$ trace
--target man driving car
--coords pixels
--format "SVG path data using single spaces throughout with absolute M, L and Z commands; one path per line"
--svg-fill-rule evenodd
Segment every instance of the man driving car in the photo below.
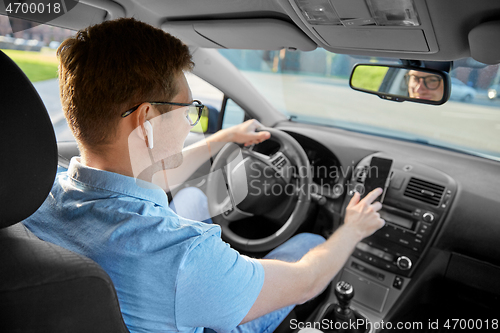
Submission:
M 248 145 L 259 143 L 270 137 L 267 131 L 255 132 L 261 126 L 255 119 L 218 132 L 202 143 L 183 149 L 183 145 L 191 127 L 199 120 L 202 103 L 194 100 L 183 72 L 193 67 L 188 48 L 171 35 L 133 19 L 120 19 L 89 27 L 63 42 L 58 50 L 60 87 L 63 110 L 80 149 L 81 157 L 72 159 L 67 172 L 59 174 L 47 199 L 38 211 L 23 223 L 41 238 L 87 256 L 99 263 L 109 274 L 116 288 L 125 323 L 131 332 L 200 332 L 205 326 L 218 331 L 272 332 L 295 305 L 306 301 L 320 293 L 341 268 L 358 242 L 384 225 L 378 213 L 382 204 L 373 201 L 382 193 L 381 189 L 376 189 L 361 200 L 357 192 L 347 207 L 344 223 L 326 242 L 316 234 L 298 234 L 262 259 L 254 259 L 241 255 L 221 240 L 219 226 L 192 220 L 187 207 L 197 207 L 207 202 L 199 192 L 175 203 L 177 212 L 188 211 L 180 216 L 170 208 L 165 191 L 185 180 L 228 141 Z

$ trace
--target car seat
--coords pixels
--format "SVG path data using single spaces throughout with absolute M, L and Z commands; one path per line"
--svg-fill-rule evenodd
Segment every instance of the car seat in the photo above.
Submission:
M 44 105 L 30 81 L 13 61 L 0 50 L 0 157 L 0 332 L 94 332 L 128 332 L 121 315 L 115 289 L 110 278 L 98 264 L 85 257 L 39 239 L 19 222 L 34 213 L 47 197 L 55 177 L 57 165 L 57 145 L 52 125 Z

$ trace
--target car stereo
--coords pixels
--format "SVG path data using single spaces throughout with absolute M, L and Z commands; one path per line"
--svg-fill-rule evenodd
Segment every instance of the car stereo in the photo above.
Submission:
M 380 187 L 384 183 L 383 205 L 379 213 L 382 219 L 386 220 L 386 225 L 372 235 L 358 243 L 352 255 L 356 258 L 389 272 L 408 277 L 412 274 L 421 257 L 432 240 L 444 218 L 456 189 L 456 184 L 451 178 L 440 171 L 422 165 L 414 164 L 410 165 L 386 158 L 378 154 L 363 159 L 358 165 L 352 177 L 350 186 L 353 190 L 364 188 L 367 192 L 373 188 Z M 380 179 L 374 180 L 369 175 L 369 169 L 377 165 Z M 389 181 L 385 183 L 384 176 L 389 173 Z M 364 273 L 371 270 L 365 268 Z

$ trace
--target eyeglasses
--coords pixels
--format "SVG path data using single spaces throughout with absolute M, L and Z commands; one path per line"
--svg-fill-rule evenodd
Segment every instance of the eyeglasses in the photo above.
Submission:
M 420 81 L 420 79 L 423 79 L 424 85 L 427 89 L 431 90 L 435 90 L 439 87 L 442 80 L 441 76 L 434 75 L 422 77 L 411 74 L 407 74 L 405 75 L 407 83 L 408 84 L 412 86 L 416 86 Z
M 205 107 L 199 100 L 195 100 L 191 103 L 185 103 L 163 102 L 147 102 L 153 105 L 171 105 L 188 107 L 188 112 L 186 117 L 189 121 L 191 126 L 195 126 L 199 121 L 201 117 L 203 111 Z M 121 116 L 123 118 L 127 117 L 132 113 L 137 110 L 142 103 L 124 112 Z

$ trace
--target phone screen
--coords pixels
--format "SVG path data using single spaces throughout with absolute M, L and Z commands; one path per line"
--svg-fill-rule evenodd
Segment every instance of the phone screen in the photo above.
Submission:
M 392 164 L 393 160 L 377 157 L 372 157 L 369 169 L 366 174 L 364 185 L 365 190 L 362 197 L 364 197 L 373 190 L 379 187 L 384 190 L 382 194 L 373 201 L 379 201 L 382 203 L 384 199 L 388 184 L 388 178 L 390 174 Z

